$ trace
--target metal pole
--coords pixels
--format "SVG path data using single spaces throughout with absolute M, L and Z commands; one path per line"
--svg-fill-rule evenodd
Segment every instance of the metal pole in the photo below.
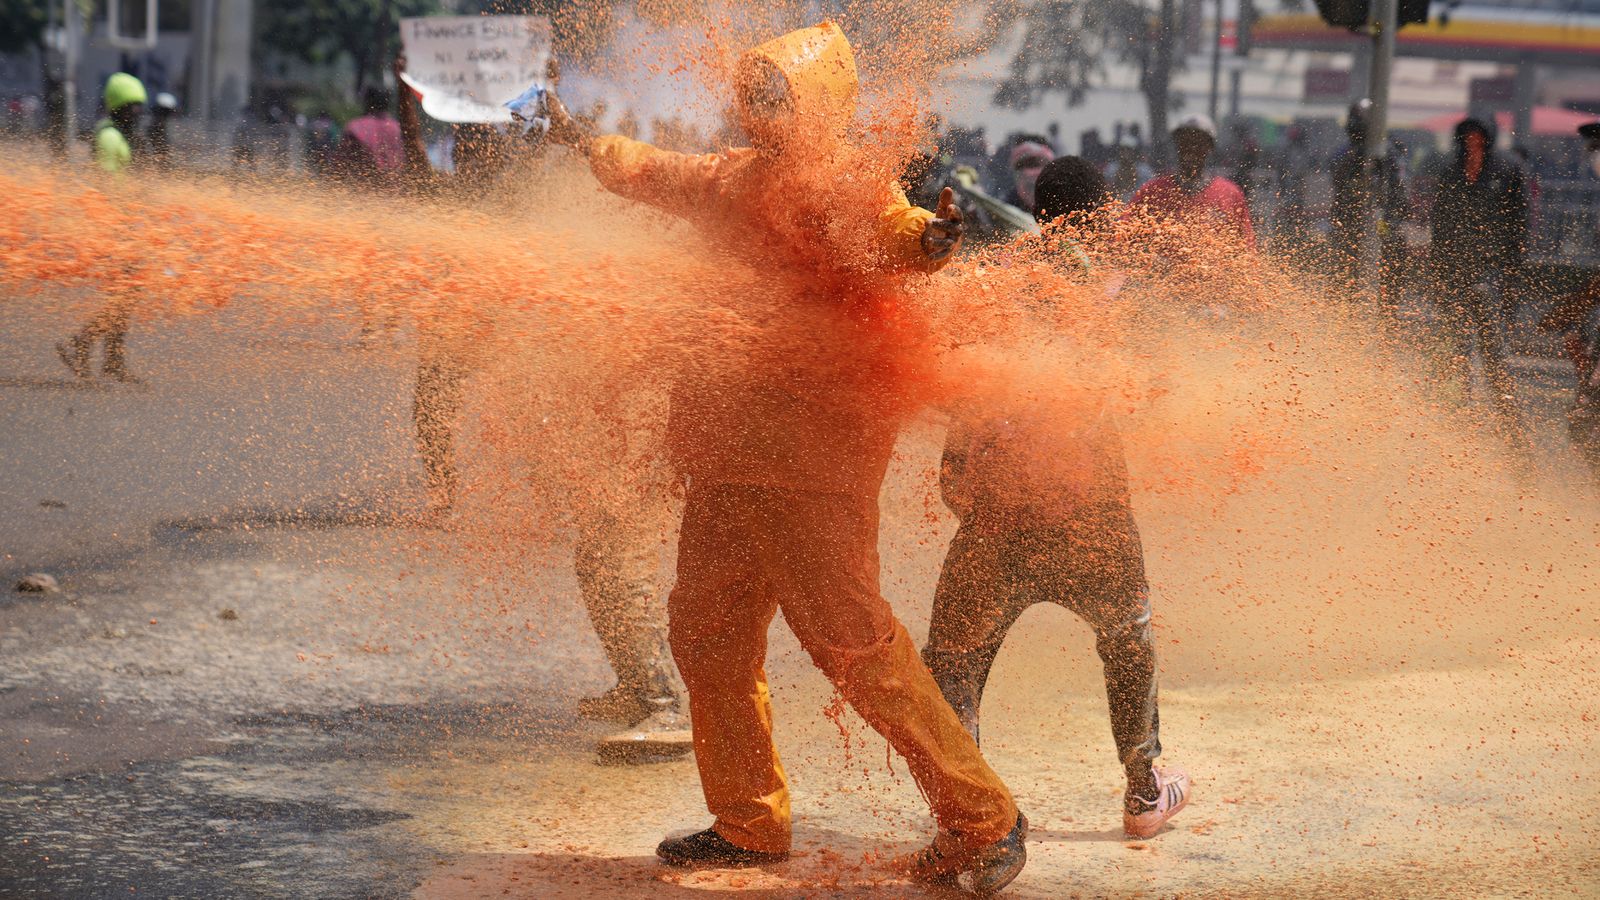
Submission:
M 1248 59 L 1251 47 L 1251 33 L 1255 16 L 1254 0 L 1241 0 L 1236 16 L 1235 39 L 1235 47 L 1236 65 L 1230 70 L 1229 97 L 1228 108 L 1230 117 L 1237 118 L 1240 114 L 1242 83 L 1242 78 Z
M 1368 113 L 1366 148 L 1367 158 L 1368 210 L 1367 221 L 1373 226 L 1367 229 L 1363 256 L 1365 281 L 1369 296 L 1376 298 L 1380 292 L 1381 237 L 1380 233 L 1381 207 L 1387 186 L 1387 175 L 1381 162 L 1388 154 L 1388 119 L 1390 90 L 1398 15 L 1397 0 L 1371 0 L 1369 27 L 1373 37 L 1373 49 L 1368 84 L 1371 107 Z
M 203 0 L 199 5 L 197 20 L 192 26 L 191 51 L 194 60 L 191 72 L 190 97 L 186 98 L 187 104 L 205 129 L 207 140 L 211 138 L 211 123 L 215 116 L 213 83 L 214 79 L 212 62 L 215 43 L 216 5 L 215 0 Z
M 1209 116 L 1214 122 L 1218 119 L 1222 49 L 1223 13 L 1223 0 L 1215 0 L 1213 57 L 1211 66 L 1210 83 Z
M 63 97 L 63 141 L 65 158 L 71 160 L 77 136 L 76 122 L 77 116 L 78 24 L 78 20 L 75 0 L 63 0 L 63 64 L 64 68 L 62 85 Z

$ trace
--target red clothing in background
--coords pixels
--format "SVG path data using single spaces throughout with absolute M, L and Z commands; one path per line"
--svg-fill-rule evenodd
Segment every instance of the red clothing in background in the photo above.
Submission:
M 399 121 L 389 116 L 368 114 L 352 120 L 346 124 L 343 135 L 335 153 L 337 165 L 342 174 L 350 177 L 386 179 L 398 176 L 405 162 L 404 147 Z
M 1130 202 L 1130 208 L 1143 207 L 1152 213 L 1186 224 L 1201 224 L 1207 219 L 1226 224 L 1233 228 L 1247 245 L 1255 247 L 1255 239 L 1248 204 L 1239 186 L 1224 177 L 1212 177 L 1205 187 L 1197 192 L 1190 192 L 1180 186 L 1175 176 L 1169 174 L 1159 176 L 1147 182 L 1136 191 Z

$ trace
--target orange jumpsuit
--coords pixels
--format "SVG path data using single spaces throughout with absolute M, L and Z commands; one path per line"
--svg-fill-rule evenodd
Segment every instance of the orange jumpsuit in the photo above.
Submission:
M 688 485 L 674 590 L 668 604 L 671 649 L 689 693 L 697 764 L 716 832 L 739 847 L 765 852 L 788 851 L 791 839 L 790 795 L 772 738 L 772 716 L 764 667 L 767 629 L 779 609 L 807 652 L 863 718 L 900 752 L 931 805 L 945 850 L 983 847 L 1004 837 L 1018 821 L 1013 799 L 955 716 L 879 589 L 878 495 L 906 404 L 896 391 L 902 365 L 894 351 L 893 306 L 871 289 L 838 291 L 801 256 L 816 256 L 831 225 L 828 208 L 812 209 L 791 191 L 793 162 L 747 148 L 700 156 L 668 152 L 613 134 L 594 141 L 589 156 L 596 177 L 610 190 L 684 217 L 772 274 L 770 339 L 742 349 L 739 359 L 684 377 L 675 393 L 669 439 Z M 784 76 L 797 113 L 850 119 L 856 73 L 848 44 L 835 25 L 794 32 L 745 54 Z M 932 214 L 909 205 L 898 187 L 878 190 L 881 211 L 861 234 L 886 269 L 937 269 L 922 253 L 921 237 Z

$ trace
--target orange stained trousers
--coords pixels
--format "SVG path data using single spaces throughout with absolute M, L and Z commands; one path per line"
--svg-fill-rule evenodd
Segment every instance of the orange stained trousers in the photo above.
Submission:
M 1002 839 L 1016 823 L 1015 802 L 945 700 L 905 630 L 879 592 L 878 498 L 747 485 L 690 483 L 680 539 L 676 583 L 668 602 L 672 653 L 688 690 L 696 760 L 716 832 L 738 846 L 767 853 L 790 849 L 791 811 L 786 779 L 772 739 L 772 714 L 764 665 L 769 627 L 778 609 L 807 652 L 859 714 L 905 758 L 939 825 L 942 850 L 974 849 Z

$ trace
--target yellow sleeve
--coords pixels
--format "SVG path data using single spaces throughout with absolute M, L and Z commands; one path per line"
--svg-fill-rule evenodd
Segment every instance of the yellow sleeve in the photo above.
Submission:
M 594 140 L 588 153 L 592 172 L 605 188 L 623 197 L 651 205 L 673 214 L 682 215 L 703 207 L 718 180 L 723 157 L 716 154 L 692 155 L 663 150 L 646 143 L 619 135 L 605 135 Z
M 891 264 L 897 267 L 913 269 L 931 273 L 940 270 L 954 255 L 938 261 L 929 258 L 923 251 L 922 238 L 929 222 L 935 218 L 934 213 L 910 204 L 902 188 L 895 184 L 891 189 L 890 201 L 879 217 L 881 243 Z

